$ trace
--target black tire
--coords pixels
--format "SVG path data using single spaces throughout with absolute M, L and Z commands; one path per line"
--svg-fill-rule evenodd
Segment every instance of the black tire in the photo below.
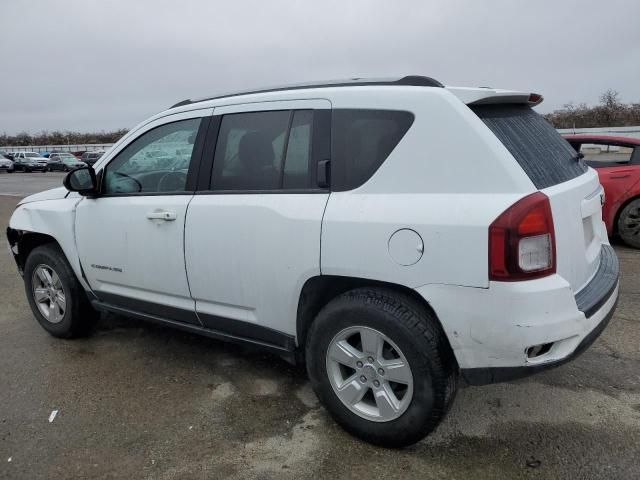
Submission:
M 640 198 L 636 198 L 627 204 L 620 213 L 618 218 L 617 227 L 618 233 L 625 244 L 631 247 L 640 249 Z
M 457 387 L 458 367 L 452 351 L 439 323 L 431 311 L 410 297 L 389 289 L 377 288 L 352 290 L 334 299 L 325 306 L 315 319 L 307 336 L 306 349 L 307 370 L 313 389 L 320 401 L 341 426 L 356 437 L 379 446 L 398 448 L 418 442 L 435 429 L 447 412 L 454 398 Z M 351 326 L 361 326 L 375 329 L 390 338 L 403 353 L 410 367 L 413 378 L 413 396 L 407 408 L 399 417 L 389 421 L 377 422 L 362 417 L 345 406 L 335 393 L 329 379 L 326 364 L 327 351 L 332 340 L 338 333 Z
M 78 281 L 62 250 L 56 244 L 50 243 L 35 248 L 29 255 L 25 263 L 24 274 L 24 280 L 26 295 L 33 313 L 40 325 L 53 336 L 61 338 L 70 338 L 88 335 L 100 314 L 92 308 L 87 298 L 85 291 Z M 40 311 L 34 298 L 33 289 L 33 281 L 34 271 L 40 265 L 46 265 L 56 272 L 60 279 L 66 300 L 66 308 L 61 320 L 57 323 L 50 322 Z

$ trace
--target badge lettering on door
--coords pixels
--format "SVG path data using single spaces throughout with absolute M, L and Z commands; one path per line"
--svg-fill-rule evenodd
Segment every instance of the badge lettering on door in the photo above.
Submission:
M 122 268 L 108 266 L 93 264 L 91 264 L 91 267 L 96 269 L 113 271 L 116 272 L 121 273 L 123 272 Z

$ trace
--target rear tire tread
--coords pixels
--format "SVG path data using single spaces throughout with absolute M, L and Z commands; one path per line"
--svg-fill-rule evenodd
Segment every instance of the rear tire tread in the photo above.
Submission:
M 321 311 L 311 326 L 307 339 L 306 351 L 309 373 L 313 383 L 314 375 L 310 364 L 314 362 L 311 351 L 313 340 L 321 327 L 322 317 L 326 318 L 337 310 L 344 309 L 355 304 L 372 306 L 392 317 L 406 329 L 419 343 L 420 365 L 412 365 L 412 371 L 427 367 L 431 372 L 434 402 L 427 419 L 422 425 L 413 425 L 400 431 L 394 431 L 388 435 L 377 435 L 364 431 L 356 425 L 351 425 L 341 413 L 336 419 L 346 430 L 367 441 L 385 447 L 403 447 L 419 441 L 436 428 L 448 411 L 455 397 L 458 381 L 458 366 L 446 336 L 434 314 L 428 309 L 409 296 L 389 289 L 381 288 L 359 288 L 345 293 L 330 301 Z M 321 402 L 327 406 L 328 402 L 319 395 Z M 324 364 L 324 358 L 316 361 Z M 402 417 L 389 423 L 399 421 Z M 314 385 L 317 394 L 318 387 Z

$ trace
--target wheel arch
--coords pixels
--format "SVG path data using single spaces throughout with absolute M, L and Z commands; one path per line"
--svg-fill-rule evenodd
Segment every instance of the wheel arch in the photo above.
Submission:
M 435 318 L 451 353 L 451 357 L 455 359 L 454 352 L 439 317 L 428 301 L 412 288 L 398 284 L 364 278 L 329 275 L 320 275 L 309 278 L 303 286 L 299 298 L 296 323 L 296 335 L 298 347 L 299 360 L 303 361 L 303 354 L 308 332 L 315 318 L 322 308 L 332 300 L 342 294 L 348 291 L 361 288 L 376 288 L 394 292 L 407 296 L 420 308 L 429 313 Z
M 79 281 L 85 290 L 91 291 L 84 277 L 75 241 L 75 206 L 78 200 L 73 198 L 57 198 L 48 200 L 27 202 L 19 205 L 12 215 L 7 233 L 9 243 L 21 273 L 28 255 L 34 248 L 45 243 L 54 243 L 60 248 Z
M 7 230 L 7 236 L 10 248 L 14 256 L 16 262 L 21 273 L 23 271 L 27 258 L 32 251 L 39 246 L 46 244 L 52 243 L 61 248 L 60 244 L 53 236 L 37 232 L 15 229 L 8 227 Z

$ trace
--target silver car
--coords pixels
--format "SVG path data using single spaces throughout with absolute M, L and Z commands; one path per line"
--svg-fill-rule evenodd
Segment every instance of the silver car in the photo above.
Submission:
M 9 173 L 13 173 L 14 169 L 14 165 L 12 161 L 3 155 L 0 154 L 0 171 L 5 171 Z

